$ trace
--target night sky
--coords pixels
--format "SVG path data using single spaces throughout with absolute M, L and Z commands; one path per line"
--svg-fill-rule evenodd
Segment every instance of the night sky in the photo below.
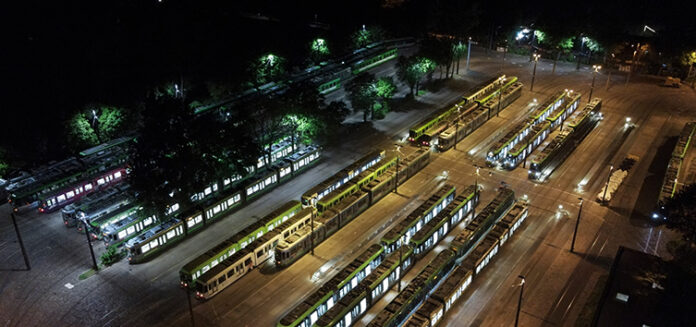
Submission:
M 137 105 L 152 86 L 184 77 L 192 81 L 223 81 L 236 84 L 245 79 L 245 66 L 251 59 L 271 50 L 288 58 L 289 66 L 302 66 L 309 40 L 320 36 L 327 39 L 334 54 L 345 52 L 349 34 L 364 25 L 380 24 L 389 32 L 389 36 L 422 36 L 426 31 L 440 29 L 439 22 L 466 24 L 473 13 L 478 24 L 469 31 L 472 35 L 486 36 L 495 25 L 503 29 L 534 22 L 562 25 L 564 29 L 579 29 L 571 25 L 602 31 L 619 30 L 617 37 L 625 35 L 626 27 L 644 22 L 668 29 L 685 38 L 667 38 L 669 45 L 683 45 L 694 34 L 687 14 L 681 4 L 649 1 L 631 1 L 629 5 L 596 1 L 573 3 L 571 8 L 559 2 L 535 3 L 524 6 L 519 2 L 453 1 L 398 0 L 384 1 L 176 1 L 139 0 L 135 1 L 94 1 L 74 2 L 52 1 L 26 1 L 3 10 L 7 27 L 2 69 L 5 78 L 3 115 L 6 127 L 1 130 L 2 144 L 10 153 L 17 149 L 36 148 L 36 160 L 59 157 L 67 154 L 60 144 L 63 122 L 76 110 L 95 102 L 131 107 Z M 318 21 L 330 25 L 330 30 L 309 27 L 316 15 Z M 443 18 L 443 12 L 451 16 Z

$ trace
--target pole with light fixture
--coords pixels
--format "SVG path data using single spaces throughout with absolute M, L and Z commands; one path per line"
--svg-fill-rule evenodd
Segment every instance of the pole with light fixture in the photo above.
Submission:
M 596 75 L 601 68 L 601 65 L 594 65 L 592 66 L 593 70 L 593 77 L 592 81 L 591 88 L 589 95 L 588 103 L 591 102 L 592 98 L 593 91 L 596 77 Z
M 535 53 L 533 56 L 534 63 L 533 74 L 531 83 L 530 92 L 534 91 L 533 90 L 533 89 L 535 78 L 536 69 L 538 60 L 540 56 L 540 55 Z

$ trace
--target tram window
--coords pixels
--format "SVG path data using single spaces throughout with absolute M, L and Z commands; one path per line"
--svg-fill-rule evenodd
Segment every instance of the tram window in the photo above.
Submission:
M 227 274 L 227 278 L 231 278 L 234 274 L 235 270 L 234 272 L 234 269 L 231 269 Z
M 256 255 L 258 256 L 256 257 L 261 257 L 264 253 L 264 249 L 260 249 L 262 250 L 258 251 Z
M 250 266 L 252 262 L 251 258 L 247 258 L 249 259 L 245 260 L 244 265 L 246 266 Z
M 221 284 L 226 280 L 226 276 L 224 275 L 218 279 L 218 283 Z

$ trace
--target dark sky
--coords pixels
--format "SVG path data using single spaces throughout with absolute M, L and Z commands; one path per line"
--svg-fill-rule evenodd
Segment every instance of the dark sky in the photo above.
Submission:
M 664 23 L 681 32 L 695 29 L 684 3 L 640 0 L 623 3 L 610 1 L 562 2 L 555 1 L 522 3 L 518 1 L 392 0 L 319 1 L 315 0 L 262 0 L 224 1 L 162 0 L 102 1 L 20 1 L 2 9 L 5 47 L 2 51 L 1 69 L 5 82 L 2 89 L 4 122 L 11 124 L 0 131 L 1 144 L 28 147 L 37 147 L 36 151 L 50 151 L 56 141 L 69 114 L 92 101 L 132 107 L 154 85 L 184 76 L 194 81 L 213 80 L 236 82 L 244 79 L 244 68 L 249 60 L 269 51 L 285 56 L 291 65 L 300 65 L 311 38 L 325 37 L 335 53 L 343 52 L 348 34 L 362 25 L 380 23 L 393 32 L 392 36 L 411 35 L 417 36 L 438 22 L 438 16 L 432 12 L 438 8 L 461 19 L 464 25 L 468 8 L 477 8 L 480 34 L 486 34 L 492 24 L 510 26 L 542 20 L 571 25 L 570 29 L 615 29 L 647 22 L 657 25 Z M 330 24 L 328 31 L 308 27 L 315 15 L 319 21 Z M 379 6 L 386 2 L 397 4 L 397 8 L 385 9 Z M 247 18 L 254 15 L 258 18 L 269 17 L 272 21 Z M 670 43 L 685 43 L 685 39 L 677 38 Z

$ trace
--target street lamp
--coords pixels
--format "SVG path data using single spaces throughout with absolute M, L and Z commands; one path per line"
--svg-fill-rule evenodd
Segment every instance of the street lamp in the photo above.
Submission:
M 525 282 L 525 276 L 521 275 L 517 277 L 521 279 L 520 284 L 520 291 L 517 310 L 516 314 L 515 325 L 515 327 L 517 327 L 518 326 L 520 310 L 523 297 L 523 294 Z
M 592 81 L 591 88 L 589 95 L 588 103 L 591 102 L 592 96 L 593 91 L 595 82 L 596 74 L 601 68 L 601 65 L 594 65 L 592 66 L 593 70 L 593 77 Z
M 606 202 L 606 195 L 609 184 L 610 178 L 613 172 L 613 165 L 610 166 L 610 171 L 608 177 L 607 176 L 607 181 L 603 194 L 602 202 Z
M 580 201 L 580 205 L 576 222 L 573 236 L 571 245 L 570 252 L 573 253 L 574 251 L 574 246 L 578 229 L 580 218 L 581 220 L 581 214 L 583 203 L 583 198 L 578 198 Z
M 26 269 L 28 272 L 31 268 L 28 257 L 23 241 L 21 237 L 20 231 L 17 224 L 15 215 L 12 211 L 11 216 L 11 217 L 13 224 L 22 253 L 26 267 Z M 675 186 L 676 184 L 676 179 L 675 181 Z
M 504 74 L 501 78 L 501 88 L 499 91 L 498 104 L 497 108 L 496 117 L 499 117 L 499 113 L 501 105 L 501 100 L 503 91 L 502 84 L 504 84 L 506 80 L 506 76 Z
M 401 153 L 400 150 L 400 145 L 396 144 L 395 146 L 398 153 L 396 156 L 395 177 L 395 181 L 394 192 L 398 194 L 399 174 L 399 162 L 400 158 L 399 154 Z M 456 141 L 455 144 L 456 146 Z
M 466 70 L 469 71 L 470 69 L 470 55 L 471 51 L 472 39 L 470 36 L 468 39 L 467 57 Z
M 476 170 L 475 177 L 475 181 L 474 200 L 474 204 L 472 208 L 472 220 L 475 219 L 475 208 L 477 200 L 478 184 L 478 180 L 479 172 L 480 168 L 477 166 L 475 166 Z
M 82 219 L 82 223 L 84 224 L 85 233 L 88 243 L 94 270 L 98 272 L 98 267 L 94 253 L 93 247 L 91 242 L 91 238 L 89 234 L 87 222 L 85 219 Z
M 533 91 L 533 87 L 535 78 L 536 69 L 538 60 L 540 56 L 541 55 L 534 53 L 536 54 L 533 54 L 534 63 L 533 74 L 531 83 L 530 92 Z

